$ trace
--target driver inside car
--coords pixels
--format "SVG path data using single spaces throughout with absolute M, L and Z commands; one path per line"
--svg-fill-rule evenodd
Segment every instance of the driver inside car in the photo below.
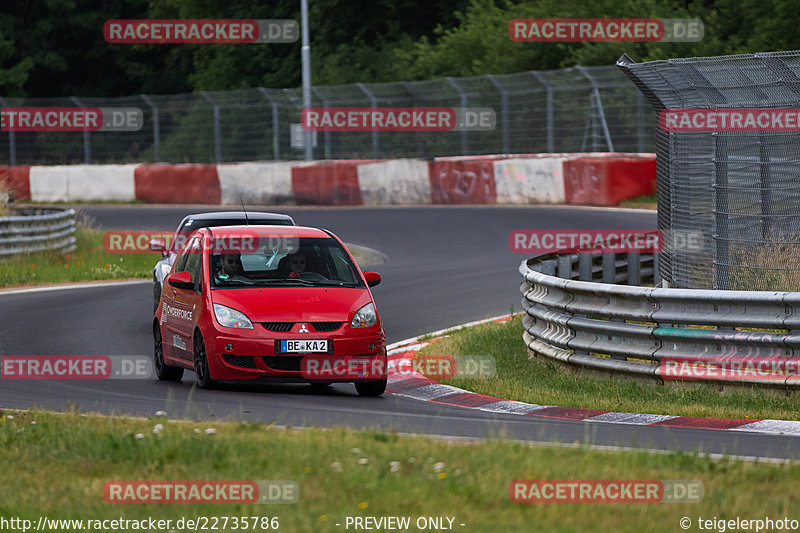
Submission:
M 243 275 L 243 271 L 240 253 L 226 253 L 221 255 L 220 262 L 220 269 L 216 276 L 220 282 L 233 281 L 240 281 L 247 282 L 251 279 Z

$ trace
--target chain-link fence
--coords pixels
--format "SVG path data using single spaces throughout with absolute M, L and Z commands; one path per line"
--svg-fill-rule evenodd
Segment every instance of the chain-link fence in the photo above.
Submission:
M 497 122 L 493 131 L 413 132 L 317 132 L 313 156 L 317 159 L 387 158 L 490 154 L 592 151 L 652 152 L 654 116 L 635 87 L 612 65 L 498 75 L 445 78 L 423 81 L 313 87 L 313 107 L 487 107 L 495 110 Z M 140 131 L 50 132 L 0 132 L 0 164 L 48 164 L 144 162 L 201 163 L 261 160 L 294 160 L 303 158 L 301 121 L 302 99 L 301 89 L 254 89 L 172 95 L 143 95 L 115 98 L 60 98 L 26 99 L 0 98 L 1 107 L 137 107 L 143 111 L 144 125 Z
M 720 123 L 712 131 L 698 132 L 678 131 L 668 128 L 656 130 L 658 218 L 659 230 L 676 232 L 702 232 L 706 245 L 701 247 L 667 247 L 661 254 L 661 276 L 674 287 L 756 290 L 779 290 L 800 291 L 800 137 L 799 131 L 771 131 L 760 126 L 749 131 Z M 800 52 L 781 52 L 708 58 L 675 59 L 637 64 L 624 55 L 617 64 L 634 82 L 657 111 L 694 109 L 709 110 L 720 116 L 719 110 L 757 111 L 800 109 Z

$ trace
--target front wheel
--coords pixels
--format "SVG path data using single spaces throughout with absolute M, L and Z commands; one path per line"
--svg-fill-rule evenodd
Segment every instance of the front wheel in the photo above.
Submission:
M 374 397 L 381 396 L 385 391 L 387 384 L 386 378 L 381 380 L 369 381 L 358 381 L 354 383 L 357 391 L 360 396 L 367 396 Z
M 196 379 L 198 386 L 202 389 L 209 389 L 215 386 L 215 381 L 211 378 L 205 345 L 202 335 L 198 332 L 195 336 L 194 343 L 194 370 L 196 374 Z
M 180 382 L 184 373 L 184 368 L 170 366 L 166 365 L 163 356 L 163 345 L 160 327 L 157 324 L 154 331 L 154 364 L 156 375 L 159 380 Z

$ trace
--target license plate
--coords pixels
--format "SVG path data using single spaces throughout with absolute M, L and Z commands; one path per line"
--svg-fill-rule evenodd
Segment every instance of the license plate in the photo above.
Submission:
M 280 353 L 329 353 L 329 340 L 311 340 L 306 339 L 302 340 L 280 340 Z

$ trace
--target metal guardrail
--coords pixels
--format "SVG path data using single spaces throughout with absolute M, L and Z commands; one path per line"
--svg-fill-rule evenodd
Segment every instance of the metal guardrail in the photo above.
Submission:
M 68 252 L 76 249 L 76 239 L 74 235 L 76 226 L 76 212 L 72 209 L 47 208 L 43 209 L 15 210 L 22 215 L 0 217 L 0 257 L 5 257 L 21 253 L 28 253 L 49 250 L 59 250 L 63 252 Z
M 531 356 L 543 356 L 571 366 L 641 376 L 661 380 L 663 370 L 658 363 L 667 358 L 725 361 L 731 362 L 755 357 L 784 362 L 800 363 L 800 293 L 679 289 L 639 286 L 647 282 L 657 284 L 657 254 L 628 254 L 624 261 L 611 254 L 569 254 L 548 254 L 522 262 L 519 269 L 522 279 L 524 339 Z M 737 376 L 736 383 L 800 386 L 800 376 L 788 373 L 786 378 L 766 380 L 758 376 Z

